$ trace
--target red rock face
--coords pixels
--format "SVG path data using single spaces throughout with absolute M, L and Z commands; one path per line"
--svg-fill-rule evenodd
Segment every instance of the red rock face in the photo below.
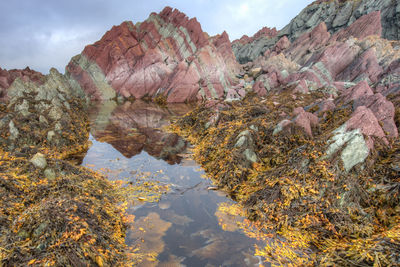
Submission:
M 231 49 L 229 38 L 225 32 L 221 35 L 210 38 L 202 30 L 200 25 L 195 18 L 190 19 L 184 14 L 175 9 L 167 7 L 159 14 L 152 13 L 147 20 L 140 24 L 134 25 L 130 22 L 125 22 L 118 26 L 115 26 L 103 36 L 101 40 L 92 45 L 87 46 L 81 54 L 71 60 L 66 69 L 67 75 L 78 82 L 92 99 L 108 99 L 117 96 L 140 98 L 162 95 L 170 102 L 185 102 L 205 99 L 222 98 L 233 83 L 235 75 L 238 71 L 238 66 Z
M 23 80 L 24 81 L 31 81 L 39 84 L 43 84 L 44 75 L 40 73 L 30 69 L 29 67 L 26 68 L 22 70 L 18 69 L 9 70 L 9 71 L 0 68 L 0 99 L 5 98 L 6 98 L 7 94 L 7 90 L 11 85 L 14 81 L 15 79 L 19 78 Z

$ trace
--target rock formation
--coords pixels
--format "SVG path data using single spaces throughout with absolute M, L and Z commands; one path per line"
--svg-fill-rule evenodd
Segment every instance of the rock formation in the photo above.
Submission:
M 235 77 L 238 67 L 230 47 L 230 42 L 227 34 L 209 38 L 195 18 L 190 19 L 178 10 L 167 7 L 158 14 L 152 13 L 146 21 L 135 25 L 131 22 L 123 22 L 120 26 L 115 26 L 103 36 L 101 40 L 92 45 L 87 46 L 81 54 L 73 58 L 66 68 L 66 75 L 83 89 L 91 99 L 110 99 L 121 96 L 125 98 L 162 97 L 168 102 L 186 102 L 204 99 L 222 98 L 229 88 L 235 81 Z
M 388 0 L 377 1 L 365 0 L 358 1 L 354 0 L 336 0 L 332 1 L 328 0 L 318 0 L 303 9 L 299 15 L 292 19 L 290 23 L 274 35 L 270 35 L 262 39 L 251 40 L 248 42 L 236 42 L 232 44 L 235 55 L 238 61 L 243 64 L 254 60 L 276 44 L 281 38 L 285 36 L 292 42 L 297 39 L 305 33 L 309 32 L 317 26 L 324 22 L 329 33 L 333 34 L 351 25 L 357 20 L 364 15 L 379 11 L 378 17 L 368 17 L 370 21 L 362 24 L 382 25 L 381 37 L 390 40 L 400 40 L 400 2 Z M 361 30 L 356 28 L 355 31 L 361 34 L 371 35 L 371 32 Z M 380 24 L 376 23 L 376 20 L 381 20 Z
M 300 110 L 293 115 L 286 116 L 277 126 L 280 132 L 284 124 L 286 128 L 293 123 L 301 127 L 311 137 L 312 131 L 310 125 L 317 125 L 319 121 L 314 118 L 310 124 L 309 116 L 321 115 L 321 108 L 335 112 L 337 106 L 354 104 L 352 108 L 354 113 L 346 124 L 335 132 L 347 136 L 352 130 L 359 129 L 361 138 L 365 137 L 364 147 L 368 154 L 374 147 L 374 139 L 387 144 L 387 138 L 398 138 L 398 130 L 395 124 L 395 105 L 399 105 L 400 85 L 398 62 L 400 58 L 400 42 L 387 40 L 380 37 L 382 31 L 380 10 L 362 16 L 351 25 L 343 28 L 331 35 L 324 21 L 310 31 L 304 33 L 291 42 L 284 36 L 280 41 L 256 60 L 245 65 L 248 74 L 241 80 L 233 95 L 248 84 L 252 86 L 253 90 L 261 96 L 265 96 L 268 92 L 279 92 L 283 93 L 282 88 L 290 88 L 291 93 L 311 94 L 321 91 L 328 95 L 320 103 L 305 107 L 306 111 L 318 106 L 314 114 Z M 356 164 L 345 163 L 348 170 Z M 332 154 L 334 150 L 331 145 L 328 154 Z M 255 77 L 253 74 L 254 70 L 260 70 Z M 331 142 L 337 144 L 334 140 L 339 137 L 334 137 Z M 345 146 L 346 142 L 340 145 Z
M 31 69 L 28 67 L 22 70 L 15 69 L 7 71 L 8 70 L 2 69 L 0 67 L 0 100 L 3 99 L 7 98 L 7 89 L 9 88 L 16 78 L 20 78 L 24 81 L 30 81 L 34 82 L 38 84 L 42 84 L 44 80 L 44 75 Z
M 0 146 L 3 150 L 13 152 L 24 151 L 23 153 L 28 155 L 40 151 L 47 152 L 51 149 L 56 157 L 66 157 L 72 154 L 84 151 L 88 137 L 87 120 L 84 109 L 85 105 L 83 93 L 72 89 L 66 78 L 55 69 L 51 69 L 49 75 L 44 76 L 39 73 L 40 82 L 33 81 L 28 78 L 23 79 L 17 78 L 7 90 L 8 100 L 0 112 L 0 127 L 2 134 L 0 137 Z

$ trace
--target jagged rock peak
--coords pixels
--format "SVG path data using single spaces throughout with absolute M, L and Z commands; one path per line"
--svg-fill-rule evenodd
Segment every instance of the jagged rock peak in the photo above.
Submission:
M 84 90 L 93 99 L 108 99 L 116 97 L 134 98 L 153 97 L 163 97 L 169 102 L 176 102 L 195 101 L 201 99 L 209 99 L 222 98 L 231 85 L 235 83 L 235 74 L 239 70 L 231 48 L 228 35 L 224 33 L 218 37 L 210 37 L 202 29 L 200 24 L 195 18 L 189 19 L 184 13 L 166 6 L 159 14 L 153 12 L 145 22 L 135 24 L 131 22 L 123 22 L 120 26 L 115 26 L 103 36 L 101 40 L 92 45 L 88 45 L 81 54 L 73 58 L 66 68 L 66 75 Z
M 232 44 L 239 43 L 243 45 L 254 41 L 258 39 L 263 37 L 270 38 L 275 37 L 278 33 L 277 29 L 275 27 L 273 28 L 264 27 L 256 33 L 251 37 L 244 35 L 239 39 L 234 40 L 232 43 Z

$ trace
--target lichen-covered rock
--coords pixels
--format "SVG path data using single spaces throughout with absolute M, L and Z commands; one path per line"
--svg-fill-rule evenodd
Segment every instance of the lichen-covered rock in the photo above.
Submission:
M 275 28 L 271 29 L 267 27 L 264 27 L 253 36 L 249 38 L 246 34 L 238 40 L 234 40 L 232 43 L 232 48 L 238 62 L 242 64 L 252 61 L 256 59 L 263 54 L 268 48 L 273 47 L 278 40 L 276 37 L 277 31 Z
M 75 84 L 79 84 L 90 98 L 100 100 L 111 99 L 117 96 L 138 98 L 164 96 L 167 102 L 186 102 L 204 99 L 214 99 L 223 98 L 225 93 L 235 82 L 235 77 L 238 67 L 231 49 L 227 33 L 214 37 L 208 38 L 195 18 L 191 19 L 176 9 L 166 7 L 160 14 L 152 13 L 147 20 L 135 26 L 130 22 L 123 22 L 120 26 L 115 26 L 103 36 L 101 40 L 92 45 L 87 46 L 81 54 L 73 58 L 66 68 L 66 74 Z
M 14 152 L 20 152 L 28 155 L 40 152 L 44 154 L 51 153 L 55 156 L 63 158 L 75 153 L 83 151 L 87 148 L 88 132 L 88 123 L 87 116 L 85 112 L 86 101 L 83 92 L 72 89 L 67 79 L 56 70 L 52 69 L 48 75 L 44 77 L 41 84 L 29 80 L 24 81 L 19 78 L 16 79 L 8 89 L 8 96 L 7 109 L 0 111 L 0 126 L 2 134 L 0 137 L 0 145 L 3 150 Z
M 18 78 L 24 81 L 31 81 L 38 84 L 42 84 L 44 80 L 44 75 L 31 69 L 28 67 L 22 70 L 17 69 L 9 70 L 1 69 L 0 67 L 0 100 L 6 100 L 7 98 L 7 90 L 11 85 L 14 81 L 14 80 Z

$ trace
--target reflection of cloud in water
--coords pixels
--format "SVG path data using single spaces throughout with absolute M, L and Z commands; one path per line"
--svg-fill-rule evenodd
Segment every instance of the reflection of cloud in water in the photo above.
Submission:
M 257 266 L 261 263 L 259 258 L 253 255 L 249 249 L 248 244 L 237 242 L 236 236 L 228 235 L 224 235 L 220 232 L 213 229 L 208 229 L 197 232 L 191 236 L 200 236 L 206 239 L 205 246 L 194 250 L 191 253 L 192 256 L 195 256 L 203 260 L 214 261 L 218 261 L 222 255 L 230 255 L 225 260 L 221 266 Z
M 165 244 L 162 238 L 165 234 L 172 224 L 169 222 L 162 220 L 158 214 L 154 212 L 150 212 L 146 217 L 141 217 L 136 220 L 134 224 L 134 229 L 128 232 L 128 242 L 126 243 L 133 243 L 129 240 L 135 240 L 142 241 L 140 245 L 139 253 L 154 253 L 159 254 L 164 251 Z M 157 266 L 157 262 L 153 262 L 145 260 L 138 266 Z
M 162 128 L 169 125 L 172 118 L 187 113 L 192 107 L 184 105 L 174 105 L 173 108 L 163 108 L 151 103 L 145 103 L 141 101 L 127 102 L 120 106 L 107 102 L 94 107 L 91 113 L 91 133 L 97 141 L 109 143 L 122 154 L 129 159 L 144 150 L 152 156 L 156 158 L 162 159 L 171 164 L 179 163 L 181 158 L 178 154 L 186 149 L 186 142 L 176 134 L 164 132 Z

